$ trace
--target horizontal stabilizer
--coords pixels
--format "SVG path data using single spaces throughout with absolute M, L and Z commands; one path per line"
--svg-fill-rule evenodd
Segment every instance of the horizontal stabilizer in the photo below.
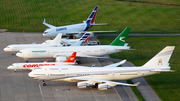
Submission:
M 120 27 L 116 30 L 106 31 L 85 31 L 88 32 L 98 33 L 107 32 L 115 32 L 119 31 Z
M 110 23 L 99 23 L 97 24 L 90 24 L 93 25 L 108 25 Z

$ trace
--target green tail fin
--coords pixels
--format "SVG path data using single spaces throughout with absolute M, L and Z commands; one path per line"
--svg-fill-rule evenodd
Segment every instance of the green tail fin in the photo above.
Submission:
M 125 43 L 131 28 L 132 27 L 126 27 L 120 34 L 117 38 L 116 36 L 116 39 L 109 45 L 116 46 L 124 46 Z

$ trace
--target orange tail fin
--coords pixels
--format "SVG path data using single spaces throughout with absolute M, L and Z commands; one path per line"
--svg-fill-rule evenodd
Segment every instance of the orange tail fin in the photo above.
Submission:
M 71 56 L 65 61 L 63 62 L 66 63 L 74 63 L 76 58 L 76 53 L 78 52 L 73 52 Z
M 48 62 L 49 58 L 48 59 L 44 62 Z

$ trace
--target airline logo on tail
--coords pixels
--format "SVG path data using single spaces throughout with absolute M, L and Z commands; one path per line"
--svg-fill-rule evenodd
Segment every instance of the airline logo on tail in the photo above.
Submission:
M 125 40 L 122 40 L 126 37 L 120 37 L 119 40 L 123 42 L 125 42 Z
M 85 31 L 92 27 L 92 23 L 93 25 L 95 23 L 95 19 L 97 12 L 99 6 L 96 6 L 86 21 L 87 25 L 86 29 L 85 30 Z
M 159 58 L 158 62 L 158 66 L 159 64 L 163 65 L 162 60 L 163 59 Z
M 84 40 L 84 43 L 87 42 L 87 41 L 89 38 L 91 34 L 90 33 L 86 33 L 81 37 L 80 41 L 83 40 Z
M 120 36 L 117 36 L 115 40 L 109 45 L 113 46 L 124 46 L 126 41 L 131 28 L 132 27 L 127 27 L 118 35 Z
M 74 52 L 67 60 L 62 63 L 74 63 L 76 58 L 76 52 Z

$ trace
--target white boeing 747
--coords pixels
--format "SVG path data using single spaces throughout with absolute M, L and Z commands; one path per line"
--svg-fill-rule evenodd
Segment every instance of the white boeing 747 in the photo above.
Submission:
M 118 63 L 102 67 L 97 67 L 77 66 L 64 65 L 56 66 L 47 66 L 41 67 L 38 69 L 34 70 L 28 74 L 31 77 L 35 79 L 42 80 L 43 82 L 43 86 L 47 86 L 46 85 L 45 81 L 51 80 L 52 81 L 63 81 L 74 82 L 78 82 L 77 85 L 78 88 L 85 88 L 90 86 L 97 87 L 98 87 L 99 90 L 107 90 L 107 89 L 117 85 L 132 86 L 136 86 L 140 83 L 130 84 L 113 81 L 114 80 L 127 80 L 141 77 L 156 74 L 158 74 L 162 72 L 171 72 L 169 65 L 169 60 L 175 47 L 173 46 L 167 46 L 144 65 L 139 67 L 115 67 L 119 64 Z M 123 60 L 122 63 L 124 62 Z
M 130 47 L 128 46 L 127 45 L 125 42 L 128 36 L 129 32 L 131 28 L 129 27 L 127 27 L 127 28 L 123 30 L 121 34 L 117 37 L 116 38 L 110 45 L 106 45 L 90 46 L 81 46 L 63 47 L 53 47 L 35 48 L 30 48 L 21 50 L 15 55 L 17 56 L 25 59 L 26 60 L 30 58 L 56 58 L 56 60 L 60 61 L 64 61 L 65 58 L 70 56 L 72 52 L 77 52 L 77 57 L 95 57 L 107 55 L 119 52 L 126 50 L 129 50 Z
M 76 38 L 80 38 L 82 35 L 82 33 L 90 33 L 92 38 L 95 35 L 92 33 L 108 32 L 117 32 L 115 31 L 86 31 L 89 29 L 94 25 L 105 25 L 106 23 L 95 24 L 95 19 L 97 12 L 99 6 L 96 6 L 90 15 L 85 22 L 84 20 L 83 23 L 69 25 L 57 27 L 46 23 L 45 20 L 45 18 L 43 24 L 49 27 L 49 28 L 44 31 L 43 36 L 49 37 L 53 38 L 54 37 L 59 33 L 62 33 L 64 37 L 65 36 L 70 35 L 72 36 L 73 34 Z
M 16 52 L 26 48 L 30 48 L 41 47 L 58 47 L 62 46 L 60 43 L 62 35 L 63 34 L 59 34 L 55 37 L 57 38 L 53 38 L 55 39 L 53 40 L 48 44 L 42 44 L 44 43 L 40 44 L 15 44 L 9 45 L 3 49 L 5 50 L 3 51 L 10 52 Z
M 19 69 L 29 69 L 27 70 L 37 69 L 38 67 L 47 66 L 51 66 L 64 65 L 71 64 L 75 64 L 76 54 L 76 52 L 72 53 L 72 54 L 66 61 L 54 62 L 48 62 L 49 58 L 44 62 L 40 62 L 28 63 L 14 63 L 7 67 L 7 69 L 14 70 L 15 71 Z

